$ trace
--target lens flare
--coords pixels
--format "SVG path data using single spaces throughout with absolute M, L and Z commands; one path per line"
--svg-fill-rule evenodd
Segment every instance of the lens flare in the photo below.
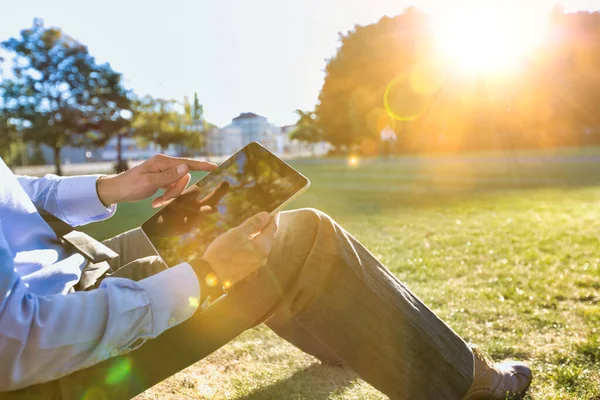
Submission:
M 356 167 L 359 163 L 360 160 L 359 159 L 357 156 L 350 156 L 347 161 L 348 165 L 352 167 Z
M 217 285 L 218 284 L 218 280 L 217 276 L 213 273 L 208 273 L 205 278 L 205 280 L 206 284 L 210 287 L 213 287 Z
M 130 359 L 124 358 L 116 361 L 110 368 L 107 376 L 104 383 L 111 385 L 117 384 L 126 379 L 130 376 L 131 368 L 132 367 Z
M 443 69 L 440 62 L 432 58 L 430 59 L 425 58 L 416 64 L 412 69 L 409 79 L 411 89 L 416 93 L 420 95 L 427 96 L 433 95 L 440 90 L 445 79 Z
M 494 4 L 485 4 L 479 0 L 470 0 L 458 3 L 452 2 L 450 7 L 445 12 L 434 15 L 434 21 L 433 25 L 440 48 L 449 63 L 454 65 L 467 74 L 503 75 L 519 68 L 525 61 L 529 53 L 538 45 L 542 38 L 548 21 L 547 17 L 533 6 L 534 2 L 524 2 L 518 7 L 507 6 L 504 1 Z
M 386 88 L 384 95 L 384 104 L 386 112 L 392 117 L 401 121 L 413 121 L 422 115 L 426 107 L 426 97 L 414 90 L 409 79 L 404 76 L 400 76 L 391 81 Z
M 190 306 L 194 308 L 200 307 L 199 306 L 199 299 L 195 297 L 189 297 L 188 301 Z

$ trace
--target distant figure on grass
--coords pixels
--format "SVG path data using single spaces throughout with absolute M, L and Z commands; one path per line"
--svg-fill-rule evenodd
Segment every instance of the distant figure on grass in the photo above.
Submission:
M 264 322 L 280 336 L 328 364 L 345 364 L 392 399 L 489 399 L 522 398 L 532 379 L 531 370 L 516 361 L 496 365 L 480 350 L 471 348 L 352 236 L 328 216 L 311 208 L 287 212 L 274 217 L 262 212 L 214 240 L 199 260 L 166 267 L 139 228 L 100 243 L 71 227 L 105 219 L 114 214 L 116 203 L 143 200 L 162 188 L 166 192 L 151 203 L 157 208 L 182 193 L 190 179 L 189 170 L 213 170 L 216 165 L 193 160 L 156 156 L 120 175 L 31 178 L 13 175 L 0 158 L 0 392 L 1 399 L 83 399 L 88 398 L 129 399 L 213 352 L 247 329 Z M 214 287 L 206 287 L 209 274 L 231 286 L 212 303 L 206 301 Z M 205 196 L 194 196 L 205 203 Z
M 389 125 L 385 125 L 387 126 L 382 130 L 380 134 L 381 144 L 381 155 L 387 159 L 390 155 L 395 146 L 397 140 L 397 136 L 394 130 Z

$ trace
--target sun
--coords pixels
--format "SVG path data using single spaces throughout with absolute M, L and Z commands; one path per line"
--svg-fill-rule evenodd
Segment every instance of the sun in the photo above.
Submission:
M 542 38 L 545 24 L 544 14 L 539 12 L 534 14 L 525 12 L 521 9 L 479 7 L 475 3 L 468 7 L 454 8 L 434 16 L 433 25 L 442 55 L 448 63 L 463 72 L 474 74 L 499 74 L 508 73 L 520 67 L 528 55 Z

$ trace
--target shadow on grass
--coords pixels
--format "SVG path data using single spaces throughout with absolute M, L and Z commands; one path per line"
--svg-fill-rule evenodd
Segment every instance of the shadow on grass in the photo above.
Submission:
M 302 398 L 309 398 L 312 400 L 327 400 L 332 394 L 342 392 L 354 380 L 358 378 L 356 374 L 348 369 L 337 367 L 332 367 L 319 364 L 314 364 L 306 368 L 298 371 L 292 375 L 269 386 L 258 389 L 247 395 L 239 398 L 236 400 L 248 400 Z

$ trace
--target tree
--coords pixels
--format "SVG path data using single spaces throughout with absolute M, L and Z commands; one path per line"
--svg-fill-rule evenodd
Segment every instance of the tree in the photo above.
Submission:
M 317 123 L 315 113 L 311 111 L 304 111 L 297 109 L 295 112 L 297 113 L 299 118 L 295 129 L 290 134 L 290 138 L 296 140 L 310 144 L 314 155 L 314 144 L 323 141 L 323 134 Z
M 11 119 L 17 121 L 17 127 L 25 140 L 48 145 L 53 149 L 56 173 L 61 175 L 61 148 L 68 145 L 79 146 L 100 142 L 121 129 L 126 122 L 126 112 L 129 108 L 129 101 L 121 83 L 122 77 L 107 64 L 97 64 L 95 60 L 89 53 L 87 47 L 57 28 L 46 28 L 41 19 L 35 19 L 32 28 L 22 30 L 19 38 L 12 38 L 1 43 L 1 47 L 13 55 L 12 70 L 12 77 L 4 79 L 1 88 L 5 110 Z
M 350 146 L 377 141 L 382 127 L 389 123 L 402 139 L 398 146 L 404 151 L 459 151 L 479 149 L 510 149 L 518 147 L 548 147 L 599 144 L 600 137 L 600 12 L 565 13 L 560 7 L 555 7 L 541 43 L 529 51 L 520 68 L 501 76 L 478 74 L 466 76 L 457 74 L 443 62 L 429 17 L 411 8 L 393 18 L 384 17 L 375 24 L 359 26 L 340 36 L 340 46 L 335 56 L 327 62 L 325 79 L 316 109 L 317 120 L 326 140 L 336 146 Z
M 363 138 L 376 139 L 378 135 L 377 122 L 381 115 L 388 113 L 398 119 L 410 120 L 414 111 L 414 100 L 430 96 L 416 93 L 406 84 L 410 79 L 410 70 L 433 51 L 433 35 L 425 15 L 413 9 L 408 9 L 403 14 L 393 18 L 385 17 L 375 24 L 364 26 L 357 26 L 346 34 L 340 34 L 341 45 L 338 49 L 337 54 L 327 62 L 325 80 L 319 96 L 319 102 L 315 110 L 318 123 L 323 132 L 325 139 L 335 146 L 348 146 L 359 143 Z M 387 92 L 393 101 L 388 104 L 384 101 Z
M 204 109 L 202 104 L 200 104 L 199 99 L 197 93 L 194 93 L 194 101 L 190 111 L 191 116 L 192 120 L 197 121 L 201 121 L 205 122 L 204 117 Z
M 9 166 L 15 162 L 18 156 L 21 151 L 22 143 L 19 137 L 16 128 L 11 124 L 7 115 L 0 108 L 0 156 L 5 162 Z
M 103 99 L 108 101 L 100 106 L 99 112 L 102 116 L 100 122 L 94 125 L 94 131 L 95 135 L 92 136 L 92 144 L 95 146 L 103 146 L 113 137 L 117 137 L 117 158 L 115 168 L 117 173 L 122 172 L 128 169 L 127 163 L 122 156 L 122 139 L 131 135 L 131 126 L 133 122 L 133 105 L 130 98 L 132 94 L 124 89 L 120 84 L 111 86 L 116 89 L 112 97 L 107 96 Z M 120 108 L 120 112 L 114 113 L 113 104 Z
M 0 102 L 0 156 L 8 166 L 11 166 L 15 161 L 17 157 L 17 153 L 19 153 L 23 145 L 21 140 L 18 136 L 18 133 L 15 126 L 11 124 L 9 116 L 6 112 L 3 102 Z M 5 58 L 0 57 L 0 79 L 2 76 L 3 71 L 1 66 Z
M 186 95 L 184 99 L 184 111 L 186 131 L 187 133 L 184 141 L 185 151 L 193 154 L 198 152 L 203 148 L 205 141 L 205 134 L 209 128 L 209 125 L 204 118 L 204 110 L 202 104 L 200 104 L 197 93 L 194 93 L 194 100 L 191 105 Z
M 134 120 L 132 127 L 135 134 L 139 137 L 149 142 L 153 142 L 159 146 L 159 149 L 162 153 L 169 145 L 174 144 L 183 143 L 188 133 L 185 116 L 181 105 L 174 100 L 170 100 L 146 96 L 136 101 L 135 105 Z

